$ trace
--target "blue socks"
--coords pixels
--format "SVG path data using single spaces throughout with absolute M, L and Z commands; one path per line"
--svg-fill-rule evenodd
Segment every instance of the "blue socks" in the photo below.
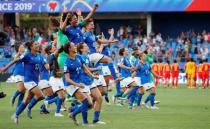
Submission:
M 19 90 L 15 90 L 17 91 L 13 94 L 12 101 L 13 105 L 15 102 L 16 97 L 20 95 L 21 93 Z
M 137 93 L 136 95 L 137 99 L 137 106 L 140 106 L 141 101 L 142 97 L 142 94 L 141 93 Z
M 89 106 L 88 101 L 86 98 L 85 100 L 83 100 L 82 104 L 82 108 L 81 109 L 83 122 L 84 124 L 88 124 L 88 118 L 87 120 L 88 116 L 88 104 Z
M 156 94 L 150 93 L 147 97 L 145 101 L 145 105 L 149 100 L 152 107 L 153 105 L 154 107 L 154 99 L 155 95 Z
M 47 101 L 48 101 L 54 98 L 55 96 L 53 94 L 52 96 L 48 96 L 44 99 Z
M 31 110 L 37 102 L 43 99 L 43 98 L 36 99 L 34 96 L 29 103 L 28 106 L 28 110 Z
M 39 100 L 33 97 L 28 105 L 28 109 L 31 110 L 33 107 L 38 101 Z
M 116 92 L 115 96 L 118 97 L 122 95 L 122 93 L 120 87 L 120 82 L 117 82 L 116 85 Z
M 17 117 L 21 114 L 24 109 L 25 109 L 26 105 L 22 102 L 17 108 L 16 113 L 15 113 Z
M 118 79 L 117 78 L 116 74 L 113 63 L 109 63 L 108 66 L 110 70 L 112 77 L 113 75 L 114 80 Z
M 19 96 L 18 100 L 17 107 L 20 105 L 24 98 L 25 93 L 21 93 Z
M 72 115 L 75 117 L 78 113 L 82 112 L 83 123 L 86 124 L 88 123 L 87 117 L 88 115 L 87 116 L 88 108 L 88 104 L 89 106 L 88 101 L 86 98 L 84 101 L 83 99 L 83 101 L 80 105 L 76 107 L 75 105 L 74 108 L 76 109 L 73 110 Z
M 48 104 L 52 104 L 53 103 L 58 101 L 56 100 L 60 97 L 57 96 L 57 97 L 52 98 L 46 101 L 48 101 Z
M 99 121 L 100 111 L 96 111 L 94 112 L 93 123 Z
M 130 91 L 128 94 L 129 106 L 132 107 L 137 93 L 137 91 L 139 87 L 138 86 L 134 86 Z
M 62 99 L 58 97 L 56 103 L 57 107 L 56 108 L 56 113 L 60 113 L 61 106 L 63 102 L 63 99 Z
M 155 94 L 151 93 L 150 103 L 153 108 L 154 105 L 154 100 Z

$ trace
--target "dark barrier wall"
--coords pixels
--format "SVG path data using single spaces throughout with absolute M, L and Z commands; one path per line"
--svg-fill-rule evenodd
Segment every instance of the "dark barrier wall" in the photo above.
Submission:
M 187 30 L 192 29 L 196 32 L 202 32 L 203 30 L 207 30 L 205 31 L 210 32 L 210 13 L 185 13 L 181 12 L 183 13 L 153 13 L 152 16 L 152 27 L 155 33 L 156 32 L 161 32 L 164 37 L 165 37 L 168 35 L 175 37 L 176 37 L 183 31 L 189 31 Z

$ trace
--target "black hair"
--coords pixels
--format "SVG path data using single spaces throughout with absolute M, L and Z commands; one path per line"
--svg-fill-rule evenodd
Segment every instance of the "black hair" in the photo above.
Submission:
M 54 17 L 50 17 L 50 22 L 53 27 L 59 27 L 60 25 L 59 21 L 55 18 Z
M 157 63 L 157 60 L 155 58 L 154 63 Z
M 201 60 L 198 62 L 201 64 L 204 62 Z
M 87 20 L 85 26 L 89 25 L 92 21 L 93 22 L 95 21 L 91 18 Z
M 16 52 L 18 52 L 19 48 L 19 47 L 22 45 L 18 43 L 17 45 L 16 43 L 14 47 Z
M 35 41 L 33 40 L 29 41 L 28 41 L 23 44 L 28 48 L 28 50 L 32 51 L 31 50 L 31 47 Z
M 84 43 L 79 43 L 77 46 L 77 51 L 79 54 L 83 54 L 82 53 L 81 49 L 85 48 L 83 47 Z
M 174 63 L 177 63 L 177 61 L 178 60 L 174 59 Z
M 124 54 L 125 48 L 121 48 L 119 51 L 119 55 L 122 56 L 124 55 L 123 52 Z
M 51 44 L 50 46 L 49 44 L 45 49 L 45 53 L 48 55 L 52 54 L 50 52 L 52 48 Z
M 69 48 L 71 47 L 71 43 L 70 42 L 66 43 L 63 47 L 63 50 L 65 53 L 69 53 Z
M 193 62 L 195 60 L 193 58 L 189 58 L 191 59 L 189 60 Z

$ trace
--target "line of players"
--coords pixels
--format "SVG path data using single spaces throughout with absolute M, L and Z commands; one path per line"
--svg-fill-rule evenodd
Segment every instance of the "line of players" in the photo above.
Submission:
M 206 88 L 209 86 L 209 80 L 210 64 L 208 63 L 208 59 L 206 59 L 202 61 L 201 60 L 197 66 L 193 59 L 190 59 L 185 65 L 185 71 L 187 82 L 187 87 L 190 88 L 195 88 L 196 86 L 196 82 L 198 79 L 198 83 L 199 87 Z M 177 88 L 178 86 L 178 79 L 180 71 L 180 69 L 179 65 L 175 59 L 174 61 L 171 65 L 168 60 L 166 63 L 157 63 L 157 61 L 154 61 L 153 65 L 152 63 L 152 71 L 161 76 L 163 76 L 164 77 L 160 80 L 163 82 L 160 82 L 166 86 L 164 87 L 169 87 L 170 83 L 170 80 L 171 78 L 172 88 Z M 155 86 L 158 86 L 160 79 L 155 76 L 154 75 L 154 80 Z
M 75 97 L 81 102 L 77 105 L 72 105 L 69 109 L 69 116 L 73 121 L 75 125 L 79 125 L 75 117 L 80 113 L 82 113 L 83 125 L 89 125 L 88 118 L 88 109 L 94 108 L 93 124 L 104 124 L 106 123 L 99 120 L 102 103 L 102 95 L 108 96 L 109 75 L 112 75 L 116 83 L 118 92 L 115 95 L 122 95 L 121 86 L 126 87 L 124 94 L 128 96 L 129 103 L 129 107 L 133 108 L 133 103 L 136 97 L 138 98 L 138 105 L 140 105 L 142 95 L 144 94 L 144 86 L 146 90 L 150 92 L 150 93 L 144 103 L 151 102 L 151 109 L 158 109 L 154 105 L 155 90 L 154 86 L 150 81 L 150 74 L 151 70 L 150 66 L 145 63 L 145 55 L 143 52 L 140 57 L 142 59 L 136 62 L 136 68 L 134 68 L 126 61 L 128 54 L 126 49 L 121 49 L 120 52 L 123 58 L 119 67 L 120 69 L 121 78 L 118 78 L 112 61 L 109 54 L 109 45 L 118 41 L 114 39 L 114 29 L 109 30 L 110 37 L 108 40 L 102 35 L 98 37 L 94 33 L 94 23 L 90 18 L 99 5 L 94 5 L 93 9 L 85 19 L 81 18 L 81 12 L 74 13 L 70 14 L 62 15 L 60 22 L 53 18 L 51 18 L 51 23 L 56 31 L 57 37 L 56 42 L 49 45 L 43 46 L 36 41 L 28 41 L 23 44 L 17 44 L 16 48 L 17 54 L 14 58 L 14 60 L 4 67 L 0 69 L 0 72 L 5 72 L 10 67 L 15 64 L 15 66 L 13 74 L 15 77 L 18 90 L 14 94 L 11 101 L 14 106 L 15 98 L 19 97 L 16 110 L 12 118 L 17 125 L 19 122 L 19 115 L 25 110 L 28 118 L 32 119 L 32 109 L 39 101 L 44 100 L 44 104 L 40 107 L 42 113 L 48 113 L 47 109 L 49 104 L 56 103 L 55 117 L 62 117 L 61 110 L 61 106 L 64 105 L 65 93 Z M 133 79 L 135 75 L 130 74 L 136 69 L 137 82 Z M 28 92 L 27 96 L 24 95 L 27 90 Z M 28 51 L 24 51 L 26 47 Z

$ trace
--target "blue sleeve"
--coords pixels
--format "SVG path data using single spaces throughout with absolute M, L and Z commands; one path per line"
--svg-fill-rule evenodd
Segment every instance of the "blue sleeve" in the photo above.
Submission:
M 63 33 L 63 34 L 68 35 L 69 34 L 69 30 L 70 26 L 67 26 L 64 32 Z
M 85 60 L 82 58 L 83 57 L 78 55 L 79 60 L 81 61 L 82 65 L 85 64 Z
M 41 55 L 40 56 L 41 60 L 40 64 L 43 65 L 45 65 L 47 62 L 45 58 Z
M 64 73 L 69 73 L 69 60 L 67 59 L 64 64 Z
M 86 32 L 83 34 L 83 38 L 86 43 L 87 40 L 87 36 L 88 38 L 89 34 L 90 33 Z
M 30 57 L 29 53 L 24 54 L 26 55 L 21 55 L 19 56 L 20 60 L 18 61 L 23 62 L 24 62 L 30 59 Z
M 152 66 L 148 64 L 149 69 L 150 73 L 152 71 L 151 67 Z
M 52 65 L 55 58 L 54 54 L 51 54 L 49 58 L 49 63 L 48 61 L 49 65 Z

